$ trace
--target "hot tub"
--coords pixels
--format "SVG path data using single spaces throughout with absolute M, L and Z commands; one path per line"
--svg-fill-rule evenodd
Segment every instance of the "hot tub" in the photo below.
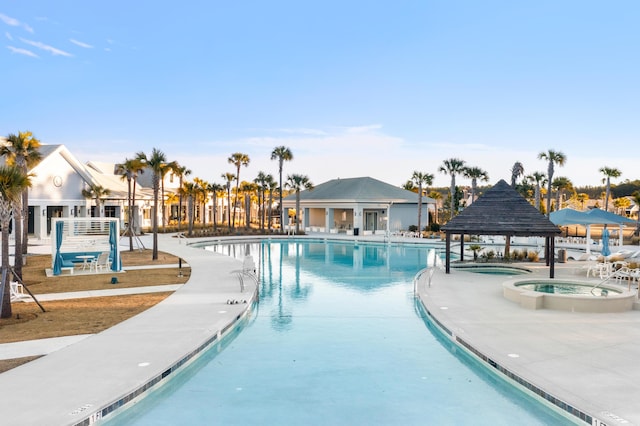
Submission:
M 632 310 L 636 297 L 635 291 L 629 291 L 623 287 L 609 284 L 595 287 L 595 283 L 591 282 L 549 279 L 516 279 L 503 282 L 503 294 L 506 299 L 518 303 L 521 307 L 529 309 L 543 309 L 562 310 L 576 312 L 598 312 L 603 313 L 622 312 Z

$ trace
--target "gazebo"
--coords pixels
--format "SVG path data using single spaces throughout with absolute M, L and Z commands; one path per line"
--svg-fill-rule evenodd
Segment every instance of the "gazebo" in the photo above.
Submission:
M 460 235 L 460 259 L 464 260 L 464 235 L 494 235 L 505 236 L 508 247 L 511 236 L 538 236 L 545 237 L 545 257 L 547 266 L 550 266 L 550 278 L 554 278 L 554 237 L 561 234 L 560 228 L 552 222 L 508 184 L 504 180 L 500 180 L 497 184 L 487 191 L 468 207 L 441 228 L 446 233 L 446 273 L 450 273 L 450 259 L 451 239 L 452 235 Z

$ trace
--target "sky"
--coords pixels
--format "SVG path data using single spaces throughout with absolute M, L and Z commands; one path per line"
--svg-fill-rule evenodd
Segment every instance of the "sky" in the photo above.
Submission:
M 537 155 L 553 149 L 566 155 L 566 165 L 556 168 L 554 177 L 567 176 L 577 187 L 602 185 L 601 167 L 615 167 L 623 173 L 614 183 L 639 179 L 640 103 L 640 3 L 636 0 L 526 0 L 314 1 L 136 1 L 4 0 L 0 5 L 0 136 L 29 130 L 44 144 L 63 144 L 81 161 L 120 162 L 156 148 L 192 171 L 191 175 L 212 183 L 223 183 L 222 174 L 237 171 L 227 160 L 236 151 L 249 155 L 250 163 L 241 169 L 240 180 L 252 181 L 260 171 L 278 178 L 278 162 L 269 158 L 275 146 L 286 146 L 293 152 L 293 160 L 284 164 L 284 175 L 303 174 L 316 186 L 331 179 L 369 176 L 400 187 L 416 172 L 434 174 L 434 186 L 448 186 L 451 178 L 438 170 L 446 159 L 456 158 L 488 172 L 490 185 L 509 177 L 514 162 L 522 162 L 526 174 L 545 172 L 548 164 Z M 470 180 L 458 177 L 457 184 L 468 185 Z

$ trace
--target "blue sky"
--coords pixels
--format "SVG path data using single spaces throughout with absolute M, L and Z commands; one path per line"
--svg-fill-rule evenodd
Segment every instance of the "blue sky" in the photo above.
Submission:
M 551 149 L 565 153 L 568 162 L 554 176 L 567 176 L 577 185 L 601 185 L 603 165 L 622 170 L 620 181 L 639 179 L 640 101 L 639 68 L 640 3 L 634 0 L 411 1 L 389 2 L 341 1 L 187 1 L 176 3 L 113 0 L 108 2 L 4 0 L 0 6 L 0 27 L 3 44 L 0 54 L 0 135 L 30 130 L 45 144 L 64 144 L 81 160 L 120 161 L 156 147 L 206 181 L 222 183 L 221 174 L 236 171 L 226 160 L 234 151 L 249 154 L 250 166 L 241 170 L 241 180 L 253 180 L 260 170 L 277 176 L 277 162 L 269 160 L 272 149 L 280 144 L 291 148 L 295 160 L 285 164 L 285 174 L 306 174 L 315 185 L 337 177 L 370 176 L 398 186 L 409 180 L 414 170 L 435 174 L 435 185 L 448 186 L 449 177 L 437 171 L 445 158 L 459 158 L 488 172 L 492 183 L 509 178 L 511 165 L 520 160 L 527 174 L 547 169 L 537 153 Z

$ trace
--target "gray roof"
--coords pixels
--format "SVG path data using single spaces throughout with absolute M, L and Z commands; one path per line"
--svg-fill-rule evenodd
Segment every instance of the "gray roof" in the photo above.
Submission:
M 418 203 L 418 194 L 408 190 L 403 189 L 369 177 L 361 177 L 357 178 L 334 179 L 316 186 L 311 190 L 305 190 L 300 192 L 300 201 L 333 201 L 376 202 L 413 203 Z M 423 203 L 434 203 L 433 199 L 426 197 L 422 198 Z M 284 199 L 290 201 L 295 200 L 295 194 L 291 194 Z
M 446 232 L 456 234 L 487 235 L 538 236 L 551 236 L 562 233 L 560 229 L 509 185 L 504 180 L 500 180 L 495 186 L 488 190 L 472 204 L 441 228 Z

